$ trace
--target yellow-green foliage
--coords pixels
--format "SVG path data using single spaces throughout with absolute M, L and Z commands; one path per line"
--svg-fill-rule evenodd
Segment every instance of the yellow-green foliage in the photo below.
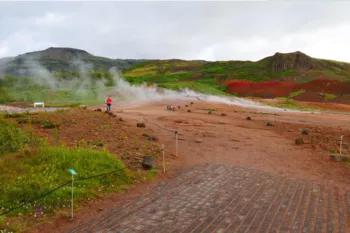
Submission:
M 10 121 L 5 119 L 0 118 L 0 157 L 7 152 L 16 152 L 23 146 L 30 141 L 30 140 L 29 136 L 18 129 L 16 123 Z
M 305 92 L 306 91 L 302 89 L 300 90 L 299 90 L 295 92 L 293 92 L 289 94 L 289 98 L 292 98 L 297 96 Z
M 327 100 L 333 99 L 337 97 L 337 96 L 333 94 L 328 94 L 328 93 L 324 95 L 324 99 Z
M 126 76 L 135 77 L 149 75 L 155 75 L 156 73 L 156 66 L 150 65 L 149 66 L 141 67 L 130 71 L 125 73 L 124 75 Z

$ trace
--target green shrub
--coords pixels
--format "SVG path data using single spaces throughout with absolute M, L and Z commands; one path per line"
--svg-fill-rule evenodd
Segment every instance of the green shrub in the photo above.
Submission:
M 29 142 L 29 138 L 27 135 L 17 128 L 17 126 L 15 123 L 5 119 L 0 119 L 0 156 L 7 152 L 16 152 L 24 145 Z

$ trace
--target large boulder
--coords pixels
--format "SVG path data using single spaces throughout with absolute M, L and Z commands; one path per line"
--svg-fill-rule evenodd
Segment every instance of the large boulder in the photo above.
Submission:
M 146 156 L 146 158 L 145 156 L 142 162 L 142 167 L 147 170 L 149 170 L 155 167 L 156 164 L 155 163 L 154 158 L 150 156 Z

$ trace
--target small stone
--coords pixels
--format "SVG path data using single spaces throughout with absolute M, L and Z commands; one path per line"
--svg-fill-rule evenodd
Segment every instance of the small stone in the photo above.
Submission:
M 298 138 L 296 139 L 295 140 L 295 144 L 298 145 L 304 144 L 304 139 L 302 138 Z
M 196 139 L 195 142 L 200 143 L 204 141 L 200 139 Z
M 102 109 L 100 108 L 95 109 L 94 111 L 98 112 L 102 112 Z
M 178 106 L 178 110 L 179 109 L 182 107 Z
M 269 126 L 273 126 L 272 122 L 267 122 L 267 124 L 265 125 Z
M 145 123 L 137 123 L 137 127 L 141 128 L 145 128 L 145 126 L 146 128 Z
M 188 108 L 188 112 L 191 112 L 190 108 L 189 110 Z
M 251 117 L 249 116 L 245 118 L 247 119 L 245 120 L 251 120 Z
M 160 139 L 158 137 L 154 136 L 148 136 L 148 139 L 151 141 L 157 141 Z
M 155 167 L 155 163 L 154 158 L 150 156 L 146 156 L 143 160 L 142 163 L 142 167 L 147 170 L 149 170 Z
M 221 116 L 227 116 L 227 114 L 225 113 L 221 113 Z
M 305 129 L 302 129 L 301 134 L 306 135 L 310 134 L 309 133 L 309 131 Z

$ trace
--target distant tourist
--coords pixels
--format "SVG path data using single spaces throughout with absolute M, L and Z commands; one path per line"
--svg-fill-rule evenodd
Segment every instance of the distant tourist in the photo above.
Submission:
M 110 112 L 111 111 L 111 107 L 112 101 L 111 97 L 108 97 L 106 102 L 107 106 L 107 112 Z

